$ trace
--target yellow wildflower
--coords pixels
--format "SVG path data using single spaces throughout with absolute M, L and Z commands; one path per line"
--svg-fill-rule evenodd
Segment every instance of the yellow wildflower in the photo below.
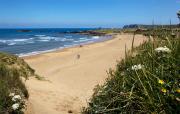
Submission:
M 163 88 L 160 90 L 164 93 L 166 93 L 168 91 L 164 88 Z
M 180 93 L 180 88 L 179 88 L 175 91 L 178 93 Z
M 166 83 L 162 80 L 158 80 L 158 83 L 162 84 Z

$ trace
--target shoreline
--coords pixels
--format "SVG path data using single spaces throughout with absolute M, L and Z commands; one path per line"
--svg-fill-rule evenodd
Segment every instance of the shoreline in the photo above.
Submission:
M 82 47 L 75 47 L 62 50 L 37 55 L 24 58 L 25 61 L 35 70 L 37 74 L 44 77 L 48 81 L 38 80 L 34 77 L 30 77 L 25 83 L 30 95 L 28 103 L 27 112 L 24 114 L 68 114 L 68 111 L 72 111 L 75 114 L 80 114 L 82 107 L 86 107 L 88 102 L 93 94 L 93 90 L 97 84 L 103 84 L 108 77 L 107 72 L 110 68 L 114 69 L 117 65 L 117 61 L 119 61 L 123 59 L 125 55 L 125 44 L 127 49 L 131 49 L 132 40 L 134 35 L 122 35 L 118 34 L 113 39 L 98 43 L 89 44 Z M 134 46 L 137 46 L 144 42 L 147 39 L 141 35 L 137 35 L 134 42 Z
M 99 41 L 93 41 L 80 44 L 74 45 L 67 47 L 57 48 L 44 51 L 40 51 L 40 53 L 32 54 L 21 56 L 18 57 L 25 59 L 38 56 L 39 55 L 48 53 L 61 52 L 62 52 L 69 49 L 74 48 L 81 48 L 81 47 L 95 44 L 100 43 L 106 42 L 114 39 L 114 37 L 115 39 L 117 34 L 108 34 L 104 36 L 103 37 L 102 39 L 101 37 Z M 103 38 L 106 37 L 109 36 L 112 38 Z M 99 35 L 98 37 L 100 37 Z M 32 51 L 31 53 L 33 53 Z

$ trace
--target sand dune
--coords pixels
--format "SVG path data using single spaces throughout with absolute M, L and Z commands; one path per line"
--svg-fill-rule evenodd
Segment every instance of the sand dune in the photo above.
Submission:
M 117 63 L 117 60 L 121 60 L 124 56 L 125 50 L 125 43 L 130 50 L 133 36 L 131 35 L 116 35 L 114 39 L 104 42 L 86 45 L 82 47 L 76 47 L 48 53 L 46 53 L 34 56 L 26 57 L 24 61 L 28 62 L 31 67 L 35 69 L 37 74 L 44 76 L 47 81 L 40 81 L 34 78 L 30 78 L 26 83 L 28 89 L 30 94 L 29 103 L 27 109 L 27 114 L 68 114 L 68 111 L 71 111 L 75 114 L 80 113 L 82 106 L 86 106 L 87 102 L 91 96 L 93 92 L 93 88 L 98 84 L 102 84 L 107 77 L 106 71 L 110 68 L 114 68 Z M 146 39 L 142 35 L 137 35 L 135 39 L 135 47 L 141 43 Z

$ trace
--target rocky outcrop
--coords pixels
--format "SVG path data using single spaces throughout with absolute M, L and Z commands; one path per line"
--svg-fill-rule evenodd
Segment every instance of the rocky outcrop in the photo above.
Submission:
M 76 34 L 86 35 L 95 36 L 102 36 L 106 35 L 106 33 L 94 30 L 90 30 L 86 31 L 77 31 L 67 32 L 63 32 L 63 33 Z
M 27 30 L 23 29 L 25 30 L 17 30 L 17 32 L 31 32 L 31 30 Z

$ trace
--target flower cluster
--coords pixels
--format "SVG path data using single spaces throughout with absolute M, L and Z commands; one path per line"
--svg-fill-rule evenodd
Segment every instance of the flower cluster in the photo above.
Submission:
M 10 97 L 14 97 L 15 95 L 15 93 L 10 93 L 9 95 Z
M 12 101 L 17 102 L 15 101 L 21 100 L 21 96 L 20 95 L 16 95 L 12 97 Z
M 159 84 L 164 85 L 165 84 L 164 80 L 159 79 L 158 82 Z M 164 87 L 163 89 L 162 87 L 161 92 L 166 93 L 167 91 Z
M 12 105 L 12 109 L 14 110 L 18 110 L 20 105 L 18 104 L 20 103 L 16 103 Z
M 163 47 L 159 47 L 154 50 L 159 53 L 161 52 L 170 53 L 172 51 L 170 49 L 165 46 Z
M 142 69 L 143 65 L 139 64 L 140 65 L 133 65 L 131 69 L 137 71 L 135 70 L 139 70 Z
M 19 95 L 14 94 L 16 93 L 10 93 L 9 96 L 9 98 L 10 96 L 13 103 L 12 108 L 14 111 L 19 110 L 20 110 L 20 106 L 21 106 L 23 101 L 21 96 Z
M 158 82 L 161 86 L 160 85 L 160 90 L 164 95 L 168 95 L 172 97 L 172 96 L 176 98 L 177 101 L 180 101 L 179 97 L 175 94 L 177 93 L 179 94 L 180 92 L 180 88 L 176 88 L 175 86 L 175 89 L 173 85 L 171 85 L 172 83 L 165 82 L 164 80 L 159 79 Z

